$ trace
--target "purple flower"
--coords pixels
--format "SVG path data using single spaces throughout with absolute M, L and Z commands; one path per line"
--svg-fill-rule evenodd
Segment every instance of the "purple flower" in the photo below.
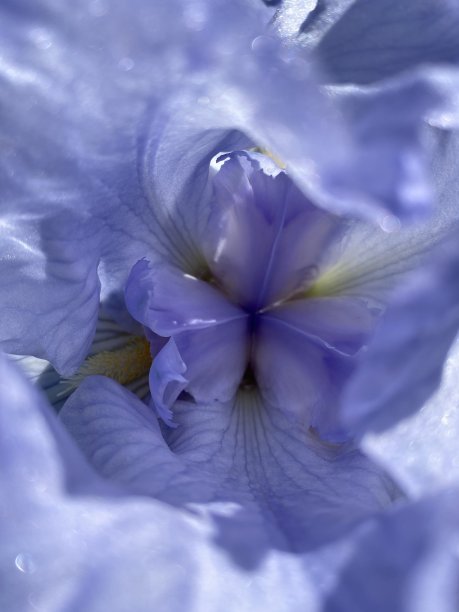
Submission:
M 348 229 L 349 219 L 334 216 L 314 206 L 267 157 L 241 153 L 217 160 L 220 166 L 212 182 L 214 188 L 201 230 L 187 256 L 180 257 L 181 267 L 164 261 L 153 264 L 143 259 L 134 266 L 126 285 L 126 305 L 133 317 L 157 336 L 169 339 L 154 358 L 150 374 L 150 387 L 158 414 L 168 423 L 172 422 L 171 408 L 182 390 L 188 391 L 197 402 L 228 401 L 235 397 L 240 387 L 257 389 L 263 402 L 272 403 L 329 436 L 338 435 L 336 407 L 340 391 L 353 369 L 356 356 L 367 343 L 380 308 L 362 298 L 331 293 L 324 284 L 327 272 L 338 264 L 340 242 Z
M 81 0 L 66 8 L 57 0 L 20 0 L 2 5 L 1 103 L 3 124 L 0 304 L 0 338 L 5 352 L 35 357 L 18 358 L 56 405 L 65 404 L 57 418 L 45 400 L 5 357 L 0 359 L 0 579 L 0 610 L 69 610 L 280 610 L 368 611 L 454 609 L 457 601 L 457 416 L 449 377 L 431 401 L 459 324 L 457 224 L 457 8 L 452 2 L 318 2 L 313 10 L 303 2 L 286 0 L 275 11 L 254 0 L 176 0 L 128 3 Z

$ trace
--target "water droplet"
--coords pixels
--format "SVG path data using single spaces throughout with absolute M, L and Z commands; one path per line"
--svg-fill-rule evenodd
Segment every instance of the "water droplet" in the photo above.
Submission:
M 381 219 L 380 224 L 382 230 L 388 233 L 392 233 L 400 230 L 401 226 L 400 219 L 394 215 L 388 215 L 385 216 Z
M 251 45 L 252 51 L 258 54 L 262 54 L 272 48 L 274 41 L 272 37 L 264 35 L 260 35 L 253 40 Z
M 36 570 L 36 566 L 32 556 L 28 553 L 21 553 L 16 556 L 15 561 L 16 566 L 21 572 L 26 573 L 34 573 Z

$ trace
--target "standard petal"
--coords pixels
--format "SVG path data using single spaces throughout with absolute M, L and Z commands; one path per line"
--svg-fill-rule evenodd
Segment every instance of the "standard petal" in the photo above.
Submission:
M 318 268 L 326 258 L 329 245 L 345 227 L 345 223 L 313 205 L 295 186 L 289 177 L 264 156 L 239 152 L 224 160 L 213 179 L 214 193 L 208 222 L 203 233 L 203 248 L 211 270 L 227 291 L 240 303 L 249 308 L 258 309 L 310 284 L 317 273 Z

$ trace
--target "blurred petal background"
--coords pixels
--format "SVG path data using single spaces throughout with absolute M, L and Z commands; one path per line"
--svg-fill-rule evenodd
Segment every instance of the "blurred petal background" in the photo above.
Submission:
M 364 2 L 222 0 L 112 1 L 5 0 L 0 8 L 1 201 L 0 206 L 0 339 L 2 350 L 17 357 L 2 357 L 0 368 L 0 608 L 9 611 L 196 610 L 457 611 L 459 562 L 457 414 L 457 346 L 450 352 L 458 327 L 457 159 L 459 7 L 453 0 Z M 84 361 L 111 350 L 126 368 L 124 349 L 145 332 L 125 308 L 124 291 L 129 272 L 139 259 L 185 267 L 192 262 L 212 202 L 217 154 L 253 148 L 271 155 L 310 202 L 347 223 L 336 266 L 322 277 L 321 295 L 364 297 L 385 311 L 339 402 L 339 415 L 351 438 L 338 445 L 326 441 L 305 423 L 288 417 L 288 406 L 261 401 L 259 396 L 241 392 L 228 401 L 203 403 L 183 394 L 173 406 L 177 429 L 164 427 L 144 399 L 149 381 L 133 378 L 126 382 L 99 361 Z M 76 374 L 79 380 L 69 391 L 62 379 Z M 58 408 L 65 404 L 57 417 L 45 396 Z

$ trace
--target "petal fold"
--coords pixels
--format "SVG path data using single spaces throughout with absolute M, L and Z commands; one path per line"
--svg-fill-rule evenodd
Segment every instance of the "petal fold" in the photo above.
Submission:
M 36 215 L 5 215 L 0 222 L 2 229 L 0 244 L 3 253 L 2 262 L 0 309 L 0 340 L 3 350 L 16 354 L 31 355 L 51 361 L 60 373 L 67 376 L 73 373 L 87 354 L 95 332 L 99 305 L 100 286 L 97 271 L 100 253 L 98 226 L 86 217 L 71 212 L 60 213 L 41 219 Z

